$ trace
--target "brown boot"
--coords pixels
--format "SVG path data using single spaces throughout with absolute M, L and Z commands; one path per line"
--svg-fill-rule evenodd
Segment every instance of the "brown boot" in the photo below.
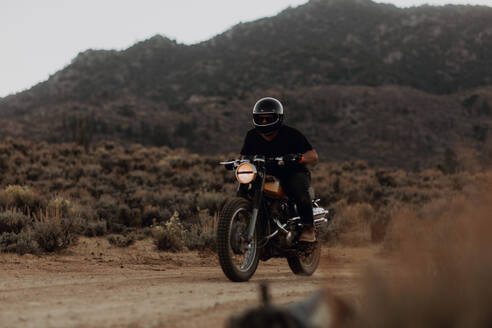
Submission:
M 316 241 L 315 231 L 313 227 L 304 227 L 304 228 L 299 238 L 299 241 L 304 242 L 308 242 L 312 243 Z

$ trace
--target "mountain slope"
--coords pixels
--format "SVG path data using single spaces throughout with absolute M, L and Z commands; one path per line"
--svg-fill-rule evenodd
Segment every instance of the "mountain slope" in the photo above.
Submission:
M 296 119 L 290 122 L 307 131 L 325 158 L 344 159 L 363 158 L 373 163 L 409 166 L 408 155 L 424 166 L 436 164 L 450 148 L 463 143 L 482 150 L 487 137 L 490 120 L 488 114 L 470 115 L 466 100 L 472 97 L 487 111 L 491 103 L 489 89 L 479 89 L 492 83 L 492 8 L 467 6 L 423 7 L 402 9 L 365 0 L 312 0 L 304 6 L 288 9 L 276 16 L 238 25 L 206 42 L 190 46 L 180 44 L 159 35 L 121 51 L 87 51 L 78 55 L 69 65 L 32 89 L 0 100 L 1 123 L 5 126 L 0 136 L 12 135 L 58 142 L 76 140 L 86 143 L 108 138 L 112 139 L 187 148 L 201 152 L 212 150 L 216 152 L 236 151 L 240 146 L 242 135 L 249 126 L 249 108 L 256 99 L 267 94 L 279 96 L 287 105 L 288 115 Z M 224 143 L 225 136 L 233 142 Z

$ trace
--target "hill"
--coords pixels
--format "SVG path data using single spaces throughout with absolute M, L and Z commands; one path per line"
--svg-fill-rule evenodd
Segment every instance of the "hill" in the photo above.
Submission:
M 89 50 L 78 55 L 72 63 L 32 89 L 0 100 L 0 122 L 4 128 L 0 134 L 56 142 L 76 141 L 85 145 L 107 139 L 186 148 L 196 152 L 237 152 L 249 123 L 249 109 L 257 98 L 267 95 L 277 96 L 286 103 L 287 121 L 307 134 L 324 159 L 341 160 L 360 158 L 374 164 L 406 167 L 438 165 L 447 156 L 457 156 L 456 145 L 465 145 L 482 153 L 487 140 L 491 112 L 492 56 L 492 8 L 467 6 L 423 7 L 404 9 L 365 0 L 312 0 L 305 5 L 287 9 L 276 16 L 241 24 L 207 41 L 190 46 L 179 44 L 162 36 L 156 36 L 122 51 Z

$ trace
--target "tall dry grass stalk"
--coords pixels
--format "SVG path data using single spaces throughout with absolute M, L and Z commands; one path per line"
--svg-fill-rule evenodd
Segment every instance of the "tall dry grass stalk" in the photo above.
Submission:
M 367 275 L 364 295 L 360 303 L 360 311 L 348 327 L 492 327 L 492 321 L 492 250 L 492 174 L 486 174 L 482 185 L 476 189 L 474 193 L 430 203 L 419 211 L 413 210 L 402 211 L 399 216 L 394 218 L 388 232 L 385 247 L 391 254 L 390 265 L 374 270 Z

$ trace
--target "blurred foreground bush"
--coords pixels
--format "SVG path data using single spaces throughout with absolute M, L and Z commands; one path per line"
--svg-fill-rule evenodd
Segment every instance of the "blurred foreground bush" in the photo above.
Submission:
M 492 257 L 490 251 L 492 247 L 492 216 L 492 175 L 485 175 L 481 188 L 465 192 L 461 195 L 434 201 L 418 209 L 406 208 L 395 214 L 389 227 L 384 248 L 389 257 L 385 266 L 376 266 L 366 275 L 362 296 L 358 301 L 356 314 L 345 327 L 490 327 L 492 323 L 492 313 L 490 306 L 492 291 L 489 279 L 492 275 Z

